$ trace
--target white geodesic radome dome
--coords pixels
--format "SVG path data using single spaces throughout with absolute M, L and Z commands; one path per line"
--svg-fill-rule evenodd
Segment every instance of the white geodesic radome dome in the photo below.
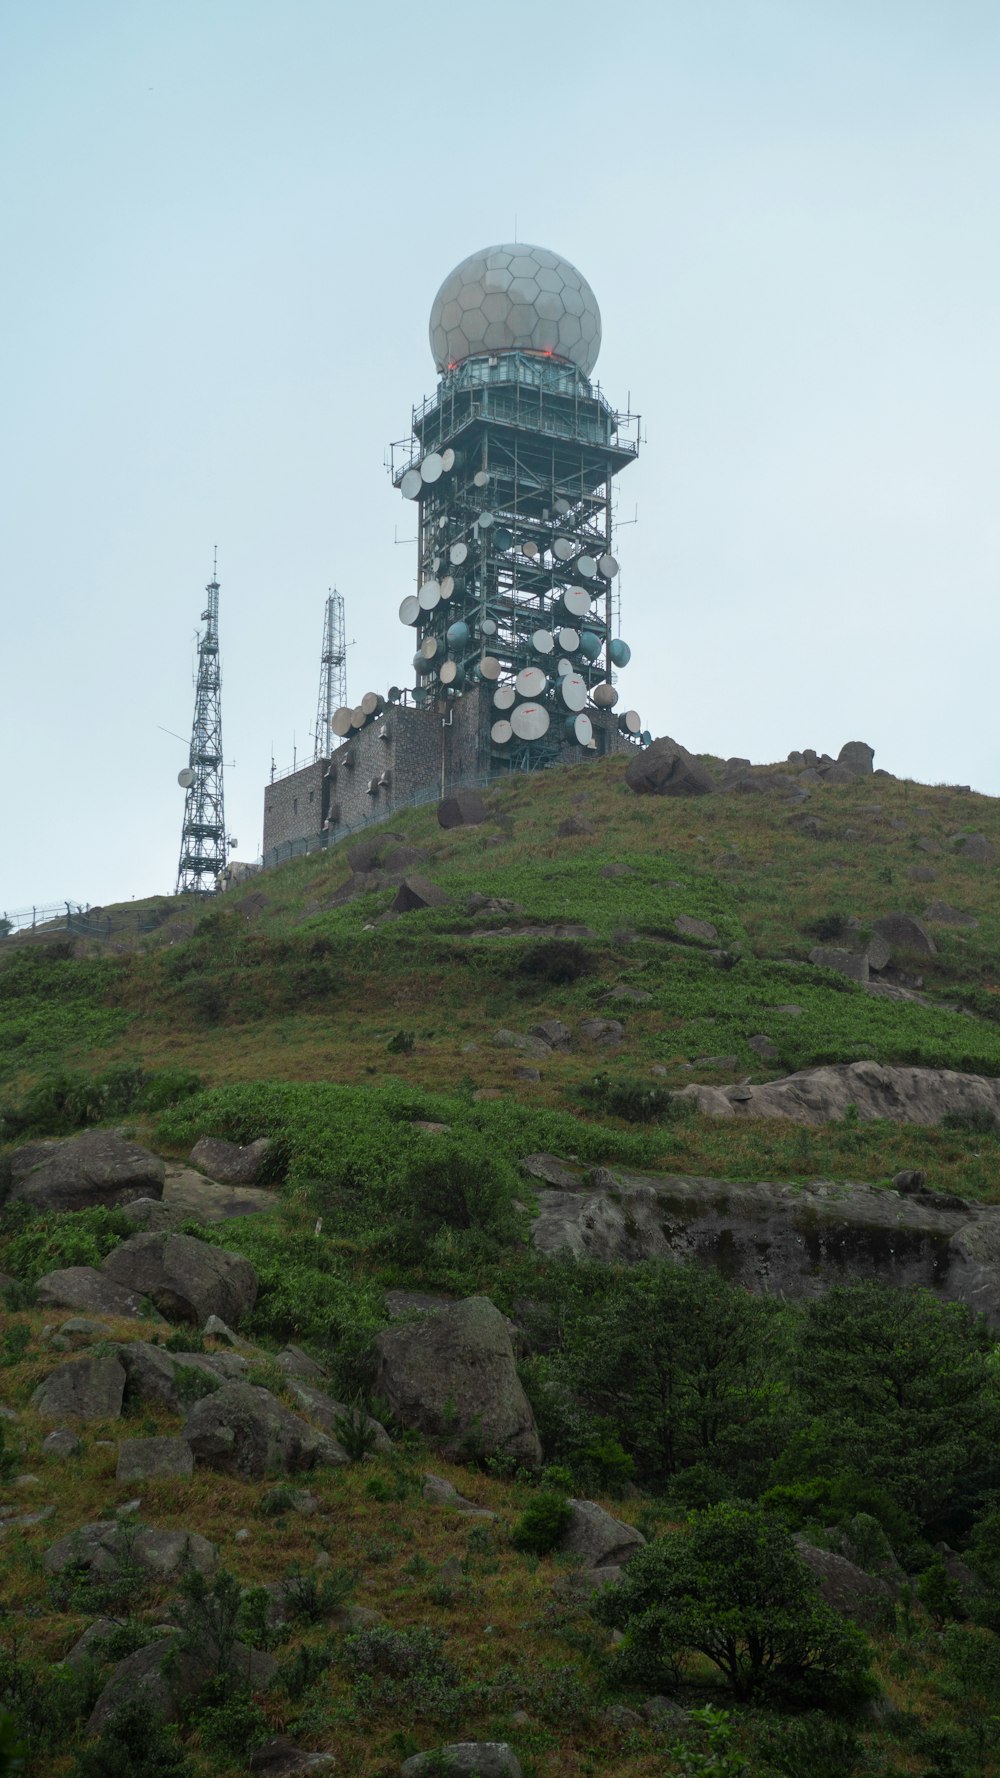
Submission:
M 431 348 L 439 372 L 471 356 L 515 350 L 544 353 L 567 359 L 589 376 L 597 360 L 601 339 L 601 321 L 597 301 L 588 283 L 572 264 L 547 249 L 518 243 L 489 247 L 468 257 L 445 279 L 432 305 L 429 328 Z

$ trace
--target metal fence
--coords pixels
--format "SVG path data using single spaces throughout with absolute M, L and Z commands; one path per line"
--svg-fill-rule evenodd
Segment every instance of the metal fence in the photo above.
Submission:
M 66 931 L 74 936 L 107 939 L 117 935 L 129 936 L 151 932 L 163 923 L 166 910 L 145 910 L 105 912 L 102 908 L 90 908 L 78 903 L 66 902 L 57 904 L 7 911 L 0 915 L 0 939 L 21 937 L 32 931 L 45 935 Z

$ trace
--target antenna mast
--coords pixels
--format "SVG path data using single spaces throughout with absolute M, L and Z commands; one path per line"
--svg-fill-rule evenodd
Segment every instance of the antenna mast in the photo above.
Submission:
M 347 703 L 346 676 L 345 609 L 343 597 L 334 588 L 326 599 L 321 662 L 321 669 L 315 733 L 315 759 L 326 757 L 330 750 L 332 717 L 336 710 Z
M 206 588 L 207 604 L 201 615 L 204 628 L 199 635 L 195 703 L 189 754 L 189 768 L 182 778 L 192 775 L 186 789 L 176 893 L 216 890 L 226 862 L 221 711 L 221 678 L 219 658 L 219 590 L 216 549 L 213 556 L 213 578 Z

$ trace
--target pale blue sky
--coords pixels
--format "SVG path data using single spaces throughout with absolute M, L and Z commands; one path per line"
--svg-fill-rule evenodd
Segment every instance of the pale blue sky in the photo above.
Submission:
M 414 574 L 410 516 L 383 471 L 383 453 L 434 380 L 425 323 L 438 283 L 467 253 L 513 234 L 567 255 L 593 284 L 605 338 L 597 373 L 611 400 L 641 410 L 649 442 L 620 482 L 621 537 L 623 632 L 635 652 L 621 689 L 649 727 L 697 748 L 767 759 L 863 737 L 892 771 L 1000 792 L 994 689 L 999 633 L 1000 10 L 993 0 L 634 0 L 620 7 L 549 0 L 475 7 L 425 2 L 354 7 L 309 0 L 0 0 L 0 215 L 3 229 L 0 592 L 2 599 L 0 909 L 69 896 L 97 903 L 174 887 L 186 751 L 156 726 L 189 731 L 193 632 L 218 542 L 229 823 L 244 857 L 257 853 L 268 765 L 311 750 L 324 596 L 334 582 L 347 598 L 351 695 L 408 680 L 411 639 L 395 615 Z

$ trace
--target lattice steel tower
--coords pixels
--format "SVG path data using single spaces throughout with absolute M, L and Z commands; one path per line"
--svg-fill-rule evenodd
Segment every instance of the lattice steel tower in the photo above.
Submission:
M 347 704 L 346 674 L 345 608 L 343 596 L 334 589 L 326 600 L 315 736 L 315 759 L 326 757 L 331 750 L 332 740 L 331 724 L 335 710 Z
M 196 690 L 188 766 L 178 777 L 186 792 L 176 892 L 205 892 L 217 889 L 226 861 L 221 710 L 221 677 L 219 657 L 219 586 L 213 559 L 213 579 L 206 588 L 207 604 L 200 617 L 205 627 L 199 634 Z

